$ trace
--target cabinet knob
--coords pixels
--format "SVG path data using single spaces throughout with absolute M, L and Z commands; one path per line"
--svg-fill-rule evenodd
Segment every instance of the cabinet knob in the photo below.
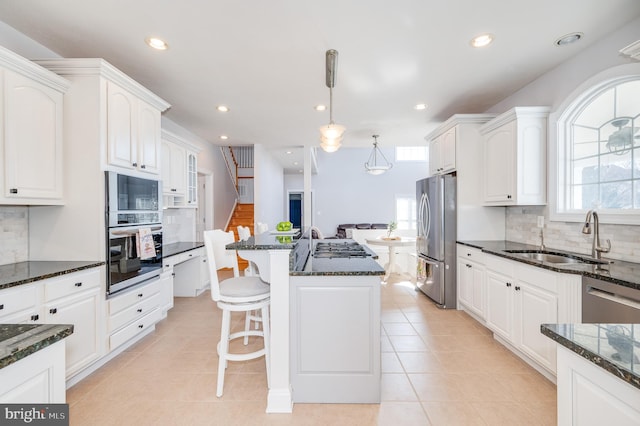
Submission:
M 138 166 L 137 162 L 136 162 L 132 163 L 133 168 L 134 167 L 137 167 Z
M 467 269 L 468 268 L 471 268 L 473 266 L 469 264 L 466 264 Z
M 33 315 L 30 317 L 31 321 L 37 321 L 39 319 L 39 315 L 38 314 L 34 314 L 36 315 Z
M 146 164 L 145 166 L 144 164 L 140 166 L 142 170 L 143 169 L 146 169 Z
M 471 255 L 471 253 L 467 253 L 467 256 L 470 257 Z
M 12 188 L 8 191 L 12 194 L 16 194 L 18 193 L 18 189 L 16 188 Z
M 510 199 L 513 197 L 511 195 L 507 195 L 507 198 Z
M 0 304 L 0 310 L 3 310 L 4 308 L 4 304 Z
M 175 273 L 170 274 L 173 276 L 171 277 L 175 277 Z
M 142 329 L 144 326 L 145 325 L 142 324 L 138 325 L 138 328 Z
M 177 190 L 178 189 L 172 188 L 171 187 L 171 192 L 176 192 Z
M 141 313 L 142 311 L 142 309 L 140 308 L 136 310 L 138 311 L 136 312 Z
M 57 312 L 57 308 L 53 308 L 49 310 L 50 314 L 56 314 Z
M 139 298 L 143 297 L 143 293 L 139 293 L 138 296 L 139 297 L 141 297 Z
M 81 287 L 83 283 L 82 282 L 78 282 L 74 284 L 76 288 L 77 287 Z
M 515 286 L 515 290 L 518 291 L 520 290 L 520 286 Z
M 513 285 L 511 283 L 507 282 L 506 285 L 506 287 L 510 287 Z

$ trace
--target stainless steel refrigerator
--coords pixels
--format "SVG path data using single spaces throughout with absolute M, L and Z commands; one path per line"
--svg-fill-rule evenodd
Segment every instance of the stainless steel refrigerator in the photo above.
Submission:
M 456 174 L 446 174 L 417 181 L 416 185 L 417 209 L 417 252 L 418 256 L 417 275 L 417 287 L 441 308 L 456 309 Z

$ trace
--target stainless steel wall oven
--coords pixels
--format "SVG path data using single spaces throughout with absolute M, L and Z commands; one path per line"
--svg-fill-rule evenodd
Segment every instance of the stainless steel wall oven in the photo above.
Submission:
M 111 295 L 127 288 L 154 278 L 160 275 L 162 267 L 162 214 L 161 205 L 162 197 L 160 181 L 130 176 L 114 172 L 105 172 L 106 179 L 107 267 L 107 295 Z

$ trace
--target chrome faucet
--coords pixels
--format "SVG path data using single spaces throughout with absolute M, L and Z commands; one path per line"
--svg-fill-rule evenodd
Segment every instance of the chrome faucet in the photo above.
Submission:
M 606 253 L 610 252 L 611 247 L 611 243 L 609 239 L 606 240 L 607 244 L 606 248 L 601 246 L 600 240 L 599 229 L 599 220 L 597 212 L 594 210 L 589 210 L 587 213 L 584 225 L 582 231 L 583 234 L 591 234 L 591 228 L 590 224 L 593 216 L 593 224 L 594 232 L 592 246 L 592 251 L 591 256 L 596 259 L 601 259 L 601 253 Z
M 540 251 L 544 251 L 546 247 L 545 248 L 544 239 L 544 234 L 542 228 L 540 231 Z

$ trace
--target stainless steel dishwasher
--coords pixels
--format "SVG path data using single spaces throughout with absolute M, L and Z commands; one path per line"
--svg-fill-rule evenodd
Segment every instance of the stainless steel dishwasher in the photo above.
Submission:
M 589 277 L 583 276 L 582 309 L 582 323 L 640 323 L 640 290 L 596 279 Z

